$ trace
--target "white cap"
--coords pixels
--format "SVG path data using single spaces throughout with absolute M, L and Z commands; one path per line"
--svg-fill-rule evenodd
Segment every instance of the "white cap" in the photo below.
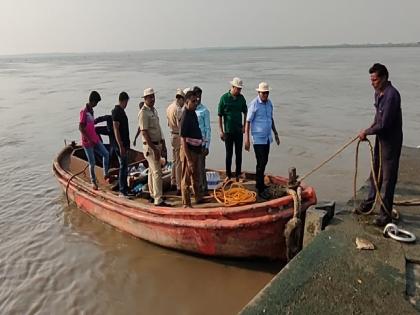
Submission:
M 185 97 L 185 94 L 183 90 L 179 88 L 176 90 L 176 96 L 180 96 Z
M 264 82 L 261 82 L 256 90 L 258 92 L 269 92 L 270 90 L 268 83 Z
M 147 96 L 155 94 L 155 92 L 153 88 L 146 88 L 144 91 L 143 99 L 144 98 Z
M 186 94 L 194 89 L 190 88 L 192 87 L 188 87 L 183 90 L 184 94 Z
M 230 82 L 231 85 L 235 87 L 240 88 L 242 89 L 243 87 L 243 82 L 240 78 L 236 77 Z

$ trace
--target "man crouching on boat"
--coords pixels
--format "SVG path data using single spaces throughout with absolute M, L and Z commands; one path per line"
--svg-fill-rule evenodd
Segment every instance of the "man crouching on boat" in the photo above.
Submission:
M 92 91 L 89 97 L 89 101 L 86 105 L 80 112 L 79 129 L 81 133 L 82 143 L 84 150 L 88 160 L 89 166 L 90 175 L 93 189 L 96 190 L 98 189 L 97 179 L 95 173 L 95 151 L 99 153 L 102 157 L 103 161 L 104 177 L 106 181 L 109 177 L 108 173 L 109 167 L 109 154 L 107 150 L 101 141 L 95 130 L 94 119 L 94 113 L 93 108 L 101 101 L 101 97 L 97 91 Z
M 180 122 L 181 150 L 180 154 L 182 166 L 182 179 L 181 183 L 182 203 L 184 207 L 191 207 L 190 188 L 191 184 L 195 198 L 197 204 L 202 202 L 202 197 L 199 188 L 199 160 L 203 154 L 202 139 L 202 134 L 199 125 L 197 115 L 195 111 L 197 106 L 197 97 L 194 91 L 188 91 L 185 96 L 185 103 Z
M 156 206 L 171 206 L 164 202 L 162 197 L 163 195 L 162 171 L 160 161 L 162 154 L 166 152 L 166 147 L 159 121 L 158 113 L 154 106 L 155 106 L 155 93 L 152 87 L 144 90 L 144 104 L 139 113 L 139 127 L 141 131 L 143 146 L 143 152 L 148 162 L 149 168 L 148 179 L 148 183 L 150 195 L 153 201 Z

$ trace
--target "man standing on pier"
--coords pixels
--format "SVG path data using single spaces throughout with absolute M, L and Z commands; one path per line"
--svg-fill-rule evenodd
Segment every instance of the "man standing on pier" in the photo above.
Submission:
M 268 98 L 270 89 L 268 84 L 264 82 L 261 82 L 256 90 L 258 92 L 258 96 L 250 102 L 245 127 L 245 150 L 249 151 L 250 147 L 250 129 L 251 131 L 252 139 L 255 155 L 257 161 L 256 170 L 256 186 L 259 196 L 265 199 L 269 199 L 269 195 L 264 184 L 264 173 L 268 160 L 270 145 L 273 141 L 272 132 L 274 133 L 275 139 L 278 146 L 280 141 L 273 118 L 273 106 L 270 99 Z
M 244 84 L 240 78 L 235 77 L 231 82 L 231 89 L 221 97 L 218 107 L 218 109 L 220 136 L 221 140 L 225 142 L 226 154 L 226 175 L 228 179 L 232 178 L 231 165 L 232 164 L 233 148 L 235 146 L 236 169 L 235 174 L 237 182 L 241 174 L 241 173 L 243 138 L 245 121 L 247 112 L 247 107 L 245 98 L 241 93 Z M 243 121 L 242 118 L 242 113 L 243 115 Z
M 381 203 L 380 213 L 378 217 L 374 220 L 374 224 L 381 227 L 392 222 L 392 213 L 395 187 L 397 182 L 400 155 L 401 151 L 403 138 L 402 125 L 401 99 L 398 90 L 391 83 L 388 79 L 389 74 L 387 69 L 383 64 L 376 63 L 369 69 L 371 84 L 375 91 L 374 96 L 376 112 L 374 120 L 372 124 L 369 128 L 360 131 L 359 136 L 360 140 L 365 140 L 367 135 L 375 135 L 374 164 L 374 171 L 379 178 L 378 187 L 380 191 L 383 186 L 383 196 L 382 194 L 383 206 Z M 370 176 L 370 187 L 367 199 L 363 201 L 357 212 L 368 212 L 375 203 L 376 191 L 372 173 Z M 380 163 L 382 173 L 378 174 Z

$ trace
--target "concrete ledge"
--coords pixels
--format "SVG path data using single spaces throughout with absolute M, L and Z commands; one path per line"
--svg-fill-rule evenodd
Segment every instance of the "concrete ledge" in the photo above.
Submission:
M 320 232 L 324 230 L 327 225 L 331 220 L 334 216 L 335 212 L 335 204 L 334 200 L 329 202 L 321 202 L 315 205 L 308 208 L 306 212 L 305 225 L 304 237 L 303 242 L 303 247 L 306 247 Z
M 309 246 L 305 247 L 250 303 L 243 308 L 240 314 L 413 314 L 418 314 L 414 307 L 419 307 L 420 285 L 418 280 L 420 272 L 416 265 L 420 260 L 420 244 L 402 244 L 382 236 L 382 230 L 369 225 L 372 217 L 354 215 L 347 211 L 341 211 L 335 216 L 325 230 L 313 239 Z M 418 198 L 420 194 L 420 177 L 415 175 L 420 167 L 420 156 L 417 149 L 404 147 L 401 156 L 399 179 L 396 192 L 396 199 Z M 413 232 L 420 240 L 420 207 L 403 207 L 397 207 L 402 215 L 399 225 Z M 375 250 L 364 251 L 356 249 L 355 241 L 356 236 L 371 241 L 375 246 Z M 314 232 L 322 228 L 325 215 L 313 212 Z M 365 194 L 366 188 L 362 188 L 358 195 Z M 344 205 L 339 207 L 346 210 Z
M 388 314 L 394 312 L 400 314 L 413 314 L 415 311 L 408 301 L 404 299 L 406 287 L 405 280 L 405 257 L 401 246 L 388 246 L 390 242 L 378 233 L 376 238 L 370 230 L 364 230 L 350 214 L 345 214 L 315 238 L 309 246 L 305 248 L 242 310 L 240 314 L 352 314 L 377 313 Z M 363 251 L 357 250 L 354 241 L 357 236 L 372 240 L 379 249 L 374 251 Z
M 319 210 L 314 207 L 316 206 L 312 206 L 307 209 L 306 213 L 304 235 L 303 243 L 303 247 L 305 247 L 323 230 L 324 230 L 327 223 L 327 211 L 323 210 Z
M 322 268 L 322 263 L 335 255 L 339 255 L 340 249 L 331 253 L 326 250 L 321 250 L 331 241 L 331 237 L 326 233 L 322 233 L 313 241 L 311 245 L 303 250 L 282 269 L 267 285 L 240 313 L 244 315 L 251 314 L 278 314 L 282 313 L 288 309 L 291 303 L 299 294 L 300 289 L 308 282 L 312 279 L 314 271 Z

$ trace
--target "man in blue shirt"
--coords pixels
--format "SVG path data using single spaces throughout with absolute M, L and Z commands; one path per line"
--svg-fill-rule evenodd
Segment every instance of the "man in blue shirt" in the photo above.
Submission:
M 388 79 L 389 75 L 387 68 L 383 64 L 376 63 L 369 69 L 371 84 L 375 91 L 374 97 L 376 112 L 374 120 L 372 124 L 369 128 L 362 130 L 359 134 L 360 140 L 365 140 L 367 135 L 375 135 L 374 164 L 374 170 L 379 178 L 378 187 L 380 191 L 383 187 L 383 196 L 382 194 L 383 205 L 381 205 L 379 216 L 375 219 L 374 224 L 381 227 L 391 222 L 392 218 L 391 212 L 393 207 L 394 193 L 398 175 L 399 163 L 403 138 L 402 123 L 401 98 L 399 92 L 391 83 Z M 357 210 L 359 212 L 369 212 L 375 203 L 376 194 L 381 192 L 376 191 L 373 178 L 371 173 L 370 180 L 370 188 L 368 196 Z M 378 174 L 380 153 L 381 149 L 382 163 L 381 173 Z
M 205 159 L 209 152 L 209 148 L 211 137 L 210 113 L 207 107 L 201 102 L 202 94 L 202 89 L 197 86 L 193 88 L 193 92 L 196 94 L 198 106 L 197 105 L 196 112 L 197 116 L 200 130 L 201 130 L 203 143 L 203 151 L 199 159 L 199 189 L 200 193 L 205 194 L 207 190 L 206 172 Z
M 250 132 L 251 130 L 252 139 L 255 155 L 257 161 L 256 170 L 256 186 L 259 196 L 265 199 L 269 199 L 269 195 L 264 184 L 264 174 L 268 159 L 270 145 L 273 140 L 272 133 L 273 131 L 277 145 L 279 145 L 280 141 L 273 118 L 273 106 L 268 97 L 270 89 L 268 84 L 262 81 L 257 89 L 258 96 L 249 103 L 245 128 L 245 150 L 249 152 L 250 146 Z

